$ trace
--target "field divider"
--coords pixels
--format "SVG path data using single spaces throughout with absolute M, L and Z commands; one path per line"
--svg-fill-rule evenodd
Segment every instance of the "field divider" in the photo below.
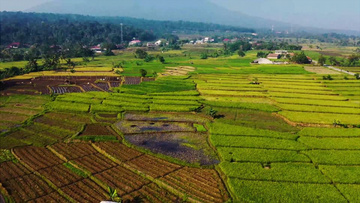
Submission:
M 317 111 L 313 111 L 299 110 L 285 109 L 279 106 L 276 107 L 283 109 L 281 110 L 284 110 L 292 112 L 301 112 L 316 113 L 331 114 L 335 114 L 350 115 L 359 115 L 360 117 L 360 113 L 347 113 L 337 112 L 333 112 Z
M 350 202 L 349 200 L 341 191 L 336 185 L 336 183 L 320 169 L 318 165 L 320 164 L 315 163 L 310 156 L 305 153 L 299 152 L 299 154 L 302 154 L 307 157 L 318 171 L 325 177 L 331 181 L 331 186 L 332 184 L 334 188 L 339 192 L 341 196 L 344 196 L 342 197 L 348 201 L 346 202 Z
M 92 83 L 90 83 L 92 87 L 93 87 L 103 92 L 107 92 L 101 88 L 97 86 Z
M 20 157 L 18 157 L 14 151 L 14 147 L 13 149 L 12 147 L 11 152 L 14 156 L 19 162 L 20 163 L 26 168 L 30 171 L 32 172 L 43 180 L 53 189 L 70 202 L 75 203 L 77 202 L 72 198 L 69 196 L 59 188 L 52 182 L 44 176 L 39 173 L 39 172 L 34 170 L 34 169 L 24 162 L 22 161 Z
M 347 108 L 351 108 L 360 109 L 360 107 L 356 106 L 348 106 L 332 105 L 328 105 L 324 104 L 326 105 L 318 104 L 312 104 L 298 103 L 282 102 L 281 102 L 274 100 L 279 104 L 285 104 L 296 105 L 311 106 L 327 107 L 334 107 Z
M 295 126 L 306 127 L 331 127 L 334 125 L 328 124 L 322 124 L 306 123 L 300 123 L 294 122 L 290 120 L 284 116 L 277 113 L 273 113 L 273 115 L 284 120 L 287 123 L 292 126 L 297 127 Z
M 4 199 L 6 200 L 3 201 L 8 202 L 15 202 L 12 198 L 10 194 L 8 192 L 3 186 L 1 182 L 0 184 L 0 196 L 1 194 Z M 0 203 L 2 199 L 1 199 L 1 195 L 0 197 Z M 7 200 L 9 201 L 4 201 Z
M 84 94 L 86 92 L 81 86 L 77 85 L 74 86 L 78 87 Z
M 157 178 L 154 178 L 141 171 L 136 169 L 129 165 L 119 160 L 106 152 L 99 147 L 92 143 L 92 146 L 100 153 L 114 162 L 127 169 L 147 179 L 156 184 L 160 187 L 167 190 L 175 195 L 176 195 L 182 198 L 186 198 L 190 201 L 189 202 L 199 203 L 202 202 L 190 197 L 189 198 L 187 194 L 176 189 L 162 181 Z M 175 171 L 177 171 L 175 170 L 168 173 L 167 175 Z M 185 167 L 180 167 L 178 170 L 183 168 Z M 139 156 L 139 157 L 144 155 L 143 154 Z
M 268 138 L 272 139 L 287 140 L 296 141 L 292 138 L 288 138 L 278 137 L 273 137 L 261 135 L 262 136 L 254 135 L 238 135 L 222 134 L 213 134 L 211 135 L 219 136 L 223 136 L 227 137 L 225 136 L 232 137 L 245 137 L 260 138 Z
M 275 180 L 259 179 L 243 178 L 231 176 L 229 176 L 229 178 L 234 179 L 249 181 L 254 181 L 269 182 L 273 182 L 290 183 L 295 183 L 308 184 L 325 185 L 332 185 L 332 183 L 328 183 L 314 182 L 299 181 L 283 180 Z

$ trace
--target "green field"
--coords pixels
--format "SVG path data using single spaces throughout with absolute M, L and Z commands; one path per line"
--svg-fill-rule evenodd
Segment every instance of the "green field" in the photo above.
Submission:
M 360 94 L 357 90 L 360 86 L 360 80 L 346 80 L 343 75 L 335 76 L 333 81 L 323 80 L 322 76 L 307 72 L 302 65 L 251 65 L 250 62 L 255 59 L 257 51 L 248 51 L 243 59 L 237 55 L 200 59 L 201 51 L 217 49 L 203 47 L 199 50 L 186 46 L 181 50 L 165 52 L 149 51 L 151 55 L 161 55 L 166 58 L 166 63 L 161 63 L 157 60 L 148 62 L 135 58 L 133 52 L 125 51 L 110 57 L 100 56 L 83 66 L 77 68 L 77 74 L 101 75 L 106 73 L 110 76 L 116 76 L 111 64 L 125 61 L 122 76 L 140 76 L 139 69 L 146 69 L 148 78 L 155 72 L 159 74 L 155 81 L 143 82 L 138 85 L 121 85 L 108 92 L 69 93 L 61 95 L 13 95 L 0 97 L 0 162 L 15 160 L 10 150 L 25 146 L 36 146 L 41 147 L 52 146 L 57 143 L 85 143 L 94 145 L 104 142 L 113 142 L 122 143 L 141 153 L 163 158 L 170 162 L 182 165 L 178 170 L 188 167 L 207 169 L 216 169 L 223 179 L 232 202 L 360 202 Z M 195 145 L 191 142 L 205 137 L 201 142 L 209 148 L 205 155 L 216 154 L 219 160 L 214 164 L 207 165 L 184 163 L 173 150 L 183 147 L 197 151 L 204 149 L 202 145 Z M 179 76 L 160 76 L 167 67 L 179 67 L 188 66 L 194 67 L 195 71 Z M 145 146 L 154 142 L 166 143 L 157 147 L 171 146 L 167 155 L 131 143 L 124 138 L 141 143 Z M 110 136 L 86 134 L 87 126 L 94 124 L 110 131 Z M 141 167 L 131 162 L 139 155 L 129 158 L 124 155 L 128 169 L 135 166 L 141 169 L 132 170 L 144 177 Z M 44 75 L 62 75 L 51 71 L 15 77 L 18 79 Z M 0 68 L 7 68 L 13 66 L 24 66 L 24 62 L 0 63 Z M 63 165 L 82 174 L 82 168 L 71 162 L 67 162 Z M 191 191 L 175 188 L 179 191 L 193 198 Z M 115 127 L 119 122 L 124 122 L 125 131 Z M 168 142 L 168 137 L 183 143 L 179 145 Z M 163 181 L 164 177 L 158 176 L 149 179 Z M 308 52 L 314 59 L 318 58 L 318 53 Z M 100 183 L 95 172 L 90 177 Z M 158 185 L 169 189 L 171 183 Z M 150 141 L 140 141 L 146 137 L 151 137 Z M 201 182 L 204 176 L 199 176 L 196 182 Z M 147 133 L 142 134 L 137 132 L 139 128 Z M 181 181 L 176 178 L 169 179 L 174 182 Z

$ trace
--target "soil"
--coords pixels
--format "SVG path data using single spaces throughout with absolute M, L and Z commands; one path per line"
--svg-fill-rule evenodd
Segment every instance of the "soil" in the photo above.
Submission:
M 110 130 L 105 126 L 98 124 L 87 124 L 84 131 L 79 135 L 82 136 L 114 136 Z
M 155 153 L 160 153 L 192 164 L 209 165 L 213 165 L 219 163 L 218 159 L 214 159 L 215 155 L 211 153 L 211 150 L 203 140 L 203 143 L 200 141 L 187 140 L 186 137 L 192 137 L 194 140 L 194 137 L 198 136 L 200 140 L 206 138 L 201 135 L 194 133 L 190 134 L 178 133 L 164 133 L 166 134 L 158 133 L 152 134 L 144 134 L 128 135 L 124 138 L 131 143 L 137 146 L 145 148 Z M 193 146 L 200 147 L 196 149 L 189 146 Z M 213 155 L 207 155 L 211 154 Z
M 125 134 L 141 133 L 158 132 L 194 132 L 195 130 L 191 123 L 186 123 L 168 122 L 138 121 L 121 121 L 117 123 L 116 122 L 116 127 Z
M 121 84 L 122 78 L 116 77 L 90 76 L 43 76 L 38 78 L 19 80 L 12 80 L 4 81 L 4 90 L 0 91 L 0 95 L 23 94 L 33 95 L 44 94 L 50 94 L 50 88 L 55 93 L 59 94 L 75 92 L 82 92 L 82 90 L 89 91 L 109 91 L 109 86 L 107 82 L 109 82 L 112 87 L 117 87 Z M 136 85 L 142 83 L 141 77 L 125 77 L 125 84 L 132 85 Z M 103 80 L 100 84 L 95 82 L 99 80 Z M 151 81 L 154 79 L 147 79 L 143 81 Z M 94 87 L 95 86 L 99 87 L 99 89 Z

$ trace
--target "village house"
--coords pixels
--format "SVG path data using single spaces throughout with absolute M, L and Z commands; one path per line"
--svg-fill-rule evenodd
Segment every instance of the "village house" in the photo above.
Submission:
M 163 41 L 159 40 L 154 43 L 156 46 L 159 46 L 163 43 L 161 42 Z
M 6 47 L 12 49 L 16 49 L 20 47 L 20 42 L 15 42 L 10 44 Z
M 280 59 L 280 56 L 282 55 L 278 54 L 269 54 L 267 57 L 267 59 Z
M 277 50 L 276 49 L 275 54 L 286 55 L 288 54 L 288 51 L 286 50 Z
M 131 46 L 140 45 L 141 43 L 141 41 L 139 40 L 132 40 L 134 41 L 130 41 L 129 46 Z
M 273 62 L 268 59 L 264 58 L 260 58 L 255 60 L 251 63 L 256 64 L 275 64 Z
M 98 45 L 90 47 L 90 50 L 94 51 L 96 53 L 102 53 L 101 45 L 99 43 Z
M 148 48 L 155 48 L 156 46 L 156 44 L 148 42 L 147 45 Z

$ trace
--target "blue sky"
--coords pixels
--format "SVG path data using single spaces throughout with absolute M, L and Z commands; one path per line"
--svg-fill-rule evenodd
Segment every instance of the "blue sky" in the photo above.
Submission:
M 279 0 L 209 0 L 215 3 L 232 10 L 238 11 L 249 15 L 287 22 L 305 26 L 316 27 L 320 28 L 341 29 L 356 30 L 360 31 L 360 0 Z M 25 10 L 39 4 L 49 1 L 50 0 L 0 0 L 0 10 L 17 11 Z

